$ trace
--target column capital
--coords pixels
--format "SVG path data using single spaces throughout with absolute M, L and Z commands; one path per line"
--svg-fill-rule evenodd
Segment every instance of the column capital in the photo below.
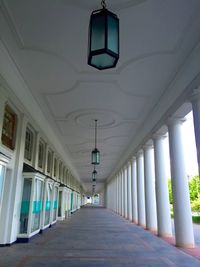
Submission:
M 145 144 L 143 147 L 144 152 L 145 151 L 151 149 L 153 149 L 153 144 Z
M 143 154 L 143 149 L 141 149 L 136 153 L 136 157 L 142 156 Z
M 128 168 L 131 164 L 132 160 L 130 158 L 127 163 Z
M 155 133 L 155 135 L 154 133 L 152 137 L 153 141 L 156 140 L 161 139 L 165 139 L 167 136 L 167 134 L 163 134 Z
M 200 87 L 197 88 L 193 90 L 191 96 L 190 94 L 190 98 L 189 98 L 191 102 L 195 102 L 200 100 Z
M 135 161 L 136 161 L 136 156 L 133 156 L 130 161 L 131 161 L 131 163 Z
M 181 124 L 185 122 L 187 120 L 185 118 L 181 117 L 169 117 L 167 120 L 167 126 L 176 125 L 177 124 Z

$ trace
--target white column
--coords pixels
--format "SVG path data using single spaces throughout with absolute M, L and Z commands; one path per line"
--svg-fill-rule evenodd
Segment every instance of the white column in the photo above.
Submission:
M 115 176 L 114 180 L 115 178 L 115 211 L 117 214 L 117 205 L 118 201 L 117 203 L 118 199 L 117 188 L 117 177 Z
M 190 200 L 189 194 L 188 183 L 185 166 L 185 162 L 183 146 L 182 134 L 181 130 L 182 120 L 178 119 L 172 119 L 168 121 L 169 138 L 169 142 L 171 165 L 172 188 L 174 211 L 174 219 L 175 229 L 176 245 L 182 247 L 194 247 L 194 239 L 192 219 L 191 213 Z
M 143 227 L 145 228 L 146 226 L 145 207 L 145 199 L 144 182 L 144 167 L 143 152 L 144 151 L 140 150 L 137 155 L 137 188 L 138 196 L 137 194 L 138 210 L 138 224 Z
M 121 190 L 120 175 L 120 171 L 118 174 L 118 196 L 119 194 L 118 203 L 118 213 L 120 216 L 121 212 Z
M 128 214 L 128 218 L 131 222 L 132 220 L 132 196 L 131 181 L 132 173 L 131 162 L 128 163 L 127 176 L 127 198 Z
M 119 196 L 120 198 L 119 193 L 119 172 L 117 175 L 117 212 L 119 215 Z
M 118 173 L 115 177 L 116 181 L 116 213 L 119 213 L 119 201 L 118 203 L 119 197 L 118 184 Z
M 114 212 L 116 212 L 116 202 L 117 204 L 116 199 L 116 180 L 114 177 L 113 187 L 114 199 L 113 197 L 114 201 Z
M 162 237 L 167 237 L 172 235 L 172 229 L 170 211 L 169 195 L 168 186 L 168 180 L 166 168 L 166 156 L 164 142 L 164 138 L 166 137 L 159 135 L 155 135 L 153 139 L 154 143 L 154 147 L 155 167 L 155 176 L 156 182 L 155 180 L 156 190 L 156 195 L 157 215 L 158 235 Z
M 120 170 L 120 177 L 119 181 L 120 195 L 120 214 L 122 217 L 122 173 Z
M 193 94 L 191 98 L 193 112 L 194 128 L 195 136 L 196 146 L 197 156 L 198 164 L 199 176 L 200 174 L 200 88 L 193 93 Z
M 157 231 L 157 218 L 156 207 L 155 188 L 155 177 L 154 164 L 154 160 L 153 147 L 150 145 L 146 145 L 144 148 L 144 169 L 145 189 L 145 197 L 146 217 L 146 229 L 153 231 Z
M 122 183 L 122 215 L 124 218 L 125 213 L 124 204 L 124 172 L 122 168 L 122 177 L 121 181 Z
M 124 171 L 124 208 L 125 212 L 124 213 L 124 217 L 127 218 L 127 167 L 125 164 Z
M 132 196 L 132 221 L 137 224 L 138 222 L 138 211 L 137 194 L 137 172 L 136 159 L 135 156 L 132 160 L 131 168 L 132 168 L 131 186 Z

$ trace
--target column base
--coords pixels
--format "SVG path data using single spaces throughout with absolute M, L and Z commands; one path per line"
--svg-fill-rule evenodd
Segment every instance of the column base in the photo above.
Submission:
M 158 237 L 163 238 L 169 238 L 173 237 L 172 233 L 158 233 L 160 232 L 157 233 Z
M 137 224 L 146 230 L 146 225 L 144 224 L 139 223 Z
M 184 244 L 186 243 L 183 244 L 181 243 L 176 243 L 175 245 L 176 247 L 185 248 L 195 248 L 195 244 L 189 243 Z
M 157 229 L 155 228 L 151 228 L 153 229 L 145 229 L 151 232 L 152 234 L 157 235 Z
M 138 224 L 138 220 L 133 220 L 131 221 L 135 224 Z

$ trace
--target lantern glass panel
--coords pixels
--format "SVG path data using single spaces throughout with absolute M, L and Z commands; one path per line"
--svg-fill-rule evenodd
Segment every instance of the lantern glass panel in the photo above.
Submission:
M 101 152 L 97 151 L 96 160 L 97 164 L 101 163 L 100 162 L 100 153 Z
M 114 16 L 108 16 L 108 44 L 108 49 L 117 54 L 119 53 L 119 35 L 118 37 L 119 29 L 119 23 L 118 19 L 113 17 Z
M 99 66 L 97 67 L 101 69 L 112 67 L 113 66 L 116 59 L 113 57 L 107 54 L 99 54 L 101 55 L 96 55 L 92 57 L 91 64 L 95 66 Z
M 92 152 L 91 157 L 92 155 L 92 164 L 97 165 L 100 163 L 100 152 L 96 149 L 95 148 Z
M 91 23 L 90 27 L 91 26 L 92 27 L 91 30 L 91 51 L 102 49 L 104 49 L 105 45 L 105 16 L 99 15 L 94 15 L 96 16 L 92 16 Z

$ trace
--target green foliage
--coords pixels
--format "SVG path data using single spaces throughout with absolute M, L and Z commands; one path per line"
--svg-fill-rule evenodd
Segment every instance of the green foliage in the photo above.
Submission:
M 200 224 L 200 216 L 196 216 L 194 217 L 193 215 L 192 219 L 194 223 L 196 223 Z
M 191 208 L 193 212 L 200 212 L 200 196 L 199 198 L 192 201 L 191 204 Z
M 170 204 L 173 204 L 172 189 L 172 186 L 171 179 L 168 179 L 168 184 L 169 198 Z
M 200 180 L 199 176 L 193 176 L 192 179 L 189 180 L 189 186 L 190 198 L 191 202 L 192 202 L 200 197 Z
M 189 189 L 191 205 L 191 208 L 193 212 L 200 212 L 200 180 L 199 176 L 193 176 L 189 181 Z M 169 195 L 169 199 L 171 206 L 171 217 L 173 217 L 173 206 L 172 208 L 173 201 L 172 190 L 172 186 L 171 179 L 168 179 L 168 185 Z M 193 222 L 200 223 L 200 216 L 193 216 Z

